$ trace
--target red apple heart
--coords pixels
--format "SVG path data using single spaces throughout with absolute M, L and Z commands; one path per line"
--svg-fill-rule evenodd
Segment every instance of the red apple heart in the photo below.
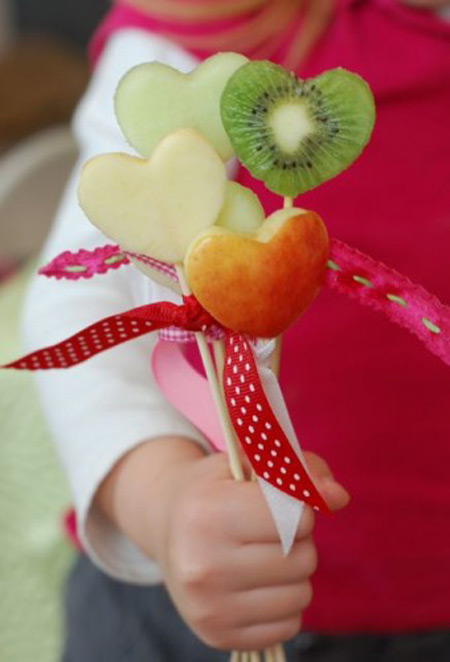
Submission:
M 277 212 L 265 220 L 257 232 L 251 236 L 234 233 L 214 226 L 202 234 L 191 244 L 185 261 L 187 280 L 195 296 L 205 309 L 222 325 L 238 332 L 264 338 L 277 337 L 306 309 L 318 292 L 326 267 L 329 250 L 329 237 L 324 223 L 316 213 L 299 209 L 291 209 Z

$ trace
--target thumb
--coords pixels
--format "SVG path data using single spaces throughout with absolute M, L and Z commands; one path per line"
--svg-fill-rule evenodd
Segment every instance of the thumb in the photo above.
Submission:
M 322 458 L 315 454 L 306 452 L 305 454 L 305 460 L 313 481 L 322 496 L 326 502 L 331 511 L 337 511 L 346 507 L 350 501 L 350 496 L 346 489 L 335 480 L 331 471 L 328 465 Z

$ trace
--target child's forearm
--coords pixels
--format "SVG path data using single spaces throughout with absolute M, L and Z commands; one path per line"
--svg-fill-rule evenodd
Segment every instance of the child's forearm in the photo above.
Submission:
M 97 492 L 94 502 L 111 523 L 151 558 L 157 560 L 161 558 L 164 546 L 165 519 L 171 503 L 171 498 L 187 468 L 193 463 L 204 457 L 204 453 L 196 442 L 182 437 L 163 437 L 145 442 L 132 450 L 119 461 L 103 482 Z M 148 531 L 154 532 L 149 538 Z

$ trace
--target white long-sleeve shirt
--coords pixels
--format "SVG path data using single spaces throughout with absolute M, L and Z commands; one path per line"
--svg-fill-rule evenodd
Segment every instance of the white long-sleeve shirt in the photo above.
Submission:
M 108 573 L 123 580 L 144 584 L 159 581 L 158 567 L 109 524 L 93 506 L 93 498 L 100 484 L 120 458 L 142 442 L 163 435 L 183 435 L 205 444 L 199 432 L 164 400 L 151 374 L 150 354 L 156 339 L 153 334 L 124 344 L 72 369 L 38 374 L 37 379 L 42 403 L 72 488 L 82 543 L 93 560 Z M 90 85 L 75 115 L 73 127 L 80 149 L 80 156 L 69 182 L 42 257 L 43 264 L 65 250 L 92 249 L 110 242 L 87 220 L 77 202 L 76 192 L 81 165 L 89 158 L 100 153 L 119 151 L 133 153 L 119 129 L 114 113 L 113 98 L 118 81 L 127 70 L 140 63 L 155 60 L 165 63 L 184 72 L 190 71 L 197 63 L 193 57 L 165 39 L 137 30 L 124 29 L 111 38 L 96 68 Z M 87 280 L 59 281 L 36 277 L 32 283 L 25 306 L 24 323 L 25 343 L 29 351 L 60 341 L 97 320 L 153 301 L 174 300 L 174 294 L 150 281 L 132 266 Z

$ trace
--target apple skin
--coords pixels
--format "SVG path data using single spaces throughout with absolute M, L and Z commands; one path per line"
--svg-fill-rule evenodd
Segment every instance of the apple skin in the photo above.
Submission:
M 271 216 L 267 219 L 255 235 L 248 237 L 217 228 L 207 231 L 193 242 L 186 258 L 186 273 L 188 282 L 194 294 L 203 307 L 223 326 L 238 332 L 261 338 L 271 338 L 280 335 L 302 314 L 318 293 L 326 268 L 329 251 L 329 239 L 325 224 L 315 212 L 293 210 L 294 215 L 286 219 L 270 238 Z

